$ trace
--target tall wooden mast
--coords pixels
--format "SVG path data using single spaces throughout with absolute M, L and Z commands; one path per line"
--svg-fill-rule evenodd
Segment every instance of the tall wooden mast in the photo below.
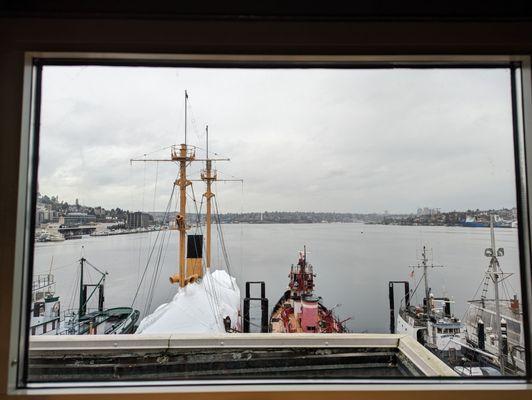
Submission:
M 179 212 L 176 218 L 176 227 L 179 232 L 178 255 L 178 263 L 179 267 L 178 272 L 169 278 L 171 283 L 179 283 L 179 287 L 183 287 L 199 276 L 187 276 L 187 241 L 186 206 L 187 188 L 195 179 L 190 180 L 187 176 L 187 166 L 194 161 L 206 161 L 206 168 L 201 175 L 201 180 L 206 181 L 207 187 L 205 194 L 207 201 L 207 213 L 206 217 L 207 233 L 207 241 L 206 246 L 207 250 L 206 265 L 210 269 L 211 261 L 211 222 L 212 209 L 211 200 L 214 195 L 212 192 L 212 181 L 217 180 L 217 176 L 216 171 L 212 169 L 212 161 L 230 161 L 226 158 L 219 158 L 213 159 L 208 157 L 208 127 L 207 130 L 207 157 L 204 159 L 197 159 L 194 150 L 189 150 L 186 140 L 187 138 L 187 109 L 188 95 L 185 90 L 185 143 L 178 146 L 172 146 L 170 159 L 132 159 L 131 162 L 177 162 L 179 166 L 179 172 L 178 179 L 174 181 L 174 185 L 179 188 Z M 201 260 L 197 260 L 198 265 L 201 269 Z M 196 263 L 190 268 L 193 270 Z
M 208 148 L 208 126 L 206 126 L 206 169 L 202 172 L 201 177 L 206 183 L 206 190 L 204 194 L 206 201 L 206 218 L 205 222 L 206 226 L 206 267 L 208 270 L 211 266 L 211 229 L 212 223 L 211 219 L 212 213 L 212 206 L 211 201 L 215 194 L 212 191 L 212 182 L 217 180 L 217 175 L 216 170 L 212 170 L 212 161 L 209 157 Z
M 185 260 L 186 252 L 185 248 L 186 244 L 186 233 L 187 229 L 186 222 L 186 192 L 187 188 L 191 183 L 187 178 L 186 171 L 187 163 L 194 161 L 195 157 L 194 153 L 187 154 L 187 144 L 181 144 L 178 153 L 176 147 L 173 147 L 171 156 L 173 161 L 179 162 L 179 174 L 178 178 L 174 183 L 179 189 L 179 212 L 176 218 L 176 226 L 179 233 L 179 273 L 169 278 L 171 283 L 179 283 L 180 287 L 184 287 L 187 283 L 187 279 L 185 271 Z

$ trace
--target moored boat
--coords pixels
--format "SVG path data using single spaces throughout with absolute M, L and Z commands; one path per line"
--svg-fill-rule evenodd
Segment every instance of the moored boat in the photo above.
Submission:
M 412 305 L 410 300 L 415 291 L 410 294 L 408 282 L 400 281 L 393 281 L 389 282 L 390 291 L 391 333 L 404 334 L 411 336 L 445 361 L 451 364 L 459 361 L 462 351 L 462 342 L 465 337 L 465 327 L 461 320 L 454 316 L 451 310 L 452 301 L 447 297 L 435 297 L 429 288 L 428 272 L 429 268 L 442 267 L 428 263 L 427 250 L 423 245 L 420 264 L 411 267 L 414 268 L 422 268 L 423 274 L 421 278 L 424 282 L 424 293 L 422 305 Z M 398 312 L 396 323 L 394 323 L 393 288 L 394 283 L 405 283 L 405 294 Z
M 61 335 L 108 334 L 122 334 L 133 333 L 140 313 L 130 307 L 117 307 L 105 309 L 104 304 L 104 285 L 107 274 L 91 264 L 82 256 L 79 261 L 80 265 L 79 298 L 79 308 L 61 311 L 60 297 L 55 293 L 55 277 L 51 274 L 52 266 L 49 273 L 34 276 L 32 288 L 32 296 L 30 330 L 30 335 L 48 335 L 52 334 Z M 85 272 L 86 264 L 100 274 L 98 282 L 86 283 L 85 278 Z M 91 304 L 96 306 L 91 308 Z
M 502 271 L 499 262 L 499 257 L 504 257 L 504 248 L 496 248 L 495 237 L 495 217 L 490 216 L 490 230 L 491 246 L 485 250 L 485 256 L 489 258 L 490 262 L 481 285 L 482 289 L 480 296 L 469 301 L 469 307 L 465 316 L 466 328 L 466 344 L 470 357 L 482 365 L 490 365 L 496 367 L 502 375 L 511 374 L 523 374 L 525 370 L 525 350 L 522 307 L 516 294 L 509 298 L 510 288 L 506 287 L 506 279 L 513 275 Z
M 311 264 L 307 262 L 306 249 L 299 254 L 299 259 L 297 265 L 292 265 L 290 271 L 288 289 L 279 300 L 274 307 L 270 319 L 270 330 L 274 333 L 343 333 L 347 331 L 344 325 L 345 321 L 340 321 L 334 314 L 332 309 L 328 309 L 322 302 L 322 299 L 314 294 L 314 279 L 315 275 Z

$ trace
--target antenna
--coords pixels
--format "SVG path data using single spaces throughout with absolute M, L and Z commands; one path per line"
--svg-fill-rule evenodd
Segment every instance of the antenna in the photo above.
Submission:
M 501 248 L 497 252 L 495 243 L 494 222 L 494 216 L 492 212 L 490 215 L 490 229 L 491 249 L 486 249 L 485 255 L 490 258 L 490 275 L 494 283 L 495 305 L 495 315 L 496 319 L 495 328 L 495 333 L 497 337 L 498 351 L 498 357 L 501 375 L 505 375 L 505 361 L 503 351 L 501 320 L 500 308 L 499 289 L 499 274 L 498 267 L 499 265 L 497 255 L 503 255 L 505 251 Z
M 420 264 L 409 267 L 412 268 L 423 268 L 423 274 L 425 291 L 426 311 L 427 315 L 430 317 L 431 312 L 430 299 L 430 289 L 428 285 L 428 268 L 444 267 L 441 265 L 434 265 L 432 264 L 428 265 L 427 251 L 426 246 L 423 246 L 422 251 L 421 266 Z
M 184 140 L 185 146 L 187 143 L 187 112 L 188 94 L 186 89 L 185 92 L 185 100 L 184 119 L 185 117 L 184 126 Z
M 52 254 L 50 265 L 49 271 L 48 275 L 51 275 L 53 264 L 54 257 Z

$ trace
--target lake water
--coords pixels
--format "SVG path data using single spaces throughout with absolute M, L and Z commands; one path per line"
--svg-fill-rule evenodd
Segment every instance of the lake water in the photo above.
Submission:
M 437 227 L 366 225 L 365 224 L 259 224 L 221 225 L 231 263 L 230 273 L 237 278 L 243 298 L 246 281 L 264 281 L 271 308 L 287 288 L 290 265 L 297 263 L 299 251 L 307 245 L 307 259 L 314 266 L 316 291 L 327 307 L 338 305 L 336 312 L 341 319 L 352 318 L 347 324 L 348 330 L 356 332 L 389 332 L 388 280 L 410 280 L 413 288 L 422 275 L 421 269 L 417 269 L 413 278 L 409 277 L 410 265 L 417 265 L 423 245 L 432 250 L 431 261 L 445 268 L 431 268 L 429 278 L 433 293 L 438 297 L 447 296 L 454 300 L 454 313 L 461 318 L 467 307 L 467 301 L 473 297 L 483 278 L 489 261 L 484 255 L 484 249 L 490 246 L 489 228 Z M 52 268 L 56 281 L 56 292 L 61 298 L 62 309 L 77 308 L 79 280 L 79 259 L 82 253 L 95 266 L 108 272 L 105 288 L 106 307 L 131 305 L 152 247 L 158 232 L 102 237 L 85 237 L 81 239 L 54 243 L 35 243 L 35 273 L 48 273 L 53 256 Z M 134 306 L 141 311 L 141 317 L 172 298 L 177 289 L 167 278 L 177 270 L 177 231 L 160 232 L 159 240 L 166 236 L 151 306 L 146 300 L 149 285 L 154 276 L 155 264 L 150 262 Z M 495 230 L 497 246 L 505 248 L 505 254 L 499 261 L 504 272 L 515 273 L 507 281 L 508 294 L 520 294 L 518 243 L 517 229 L 499 228 Z M 213 268 L 223 264 L 223 255 L 218 246 L 213 247 Z M 99 273 L 87 267 L 86 281 L 95 281 Z M 421 284 L 413 301 L 419 304 L 423 289 Z M 398 300 L 403 290 L 398 287 L 396 291 Z M 158 252 L 154 251 L 152 260 L 156 259 Z

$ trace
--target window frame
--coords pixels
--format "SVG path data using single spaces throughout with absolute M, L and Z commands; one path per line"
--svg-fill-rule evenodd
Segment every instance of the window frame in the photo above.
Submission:
M 27 354 L 27 330 L 24 326 L 29 296 L 26 286 L 32 271 L 35 196 L 34 187 L 36 180 L 38 156 L 38 134 L 40 107 L 41 67 L 45 65 L 87 65 L 205 67 L 221 68 L 225 67 L 306 68 L 484 68 L 510 66 L 518 66 L 519 76 L 512 74 L 512 103 L 523 107 L 512 107 L 514 127 L 514 145 L 516 161 L 516 185 L 518 214 L 521 285 L 524 314 L 525 343 L 527 350 L 527 379 L 513 379 L 491 382 L 468 379 L 442 385 L 438 380 L 412 381 L 405 379 L 400 382 L 396 381 L 384 390 L 433 390 L 439 388 L 446 390 L 464 389 L 464 385 L 480 385 L 472 389 L 485 388 L 492 390 L 518 390 L 530 388 L 532 351 L 530 340 L 531 335 L 532 285 L 530 251 L 532 201 L 528 195 L 528 188 L 532 186 L 532 163 L 526 163 L 527 158 L 532 160 L 532 139 L 526 140 L 526 130 L 532 137 L 532 84 L 531 61 L 529 56 L 506 56 L 502 55 L 460 56 L 433 55 L 429 56 L 313 56 L 262 55 L 158 54 L 57 52 L 25 52 L 24 73 L 17 215 L 17 228 L 15 242 L 15 263 L 13 285 L 10 342 L 9 351 L 11 360 L 21 360 L 21 354 Z M 244 392 L 250 389 L 261 391 L 301 390 L 305 391 L 334 390 L 380 391 L 384 389 L 361 379 L 355 383 L 339 383 L 305 386 L 289 384 L 271 386 L 259 385 L 243 381 L 241 385 L 207 386 L 149 386 L 149 392 L 195 392 L 202 391 L 233 392 Z M 67 394 L 84 393 L 85 389 L 71 385 L 67 388 L 37 389 L 22 388 L 20 384 L 24 379 L 23 363 L 9 362 L 8 389 L 10 394 Z M 120 393 L 143 393 L 146 387 L 119 384 Z M 117 388 L 98 388 L 99 393 L 115 393 Z

